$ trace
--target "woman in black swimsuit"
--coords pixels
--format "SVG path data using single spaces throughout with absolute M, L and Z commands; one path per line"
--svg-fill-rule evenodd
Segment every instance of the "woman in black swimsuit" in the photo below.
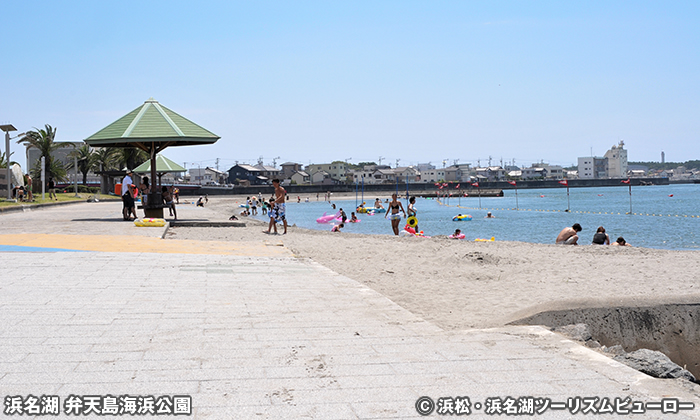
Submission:
M 403 214 L 406 218 L 406 213 L 401 203 L 397 199 L 397 194 L 392 194 L 392 200 L 389 204 L 390 214 L 388 210 L 384 217 L 391 216 L 392 229 L 395 235 L 399 236 L 399 224 L 401 219 L 401 215 L 399 213 L 399 209 Z
M 605 231 L 604 227 L 600 226 L 597 230 L 597 231 L 594 235 L 592 242 L 593 244 L 602 245 L 610 245 L 610 240 L 608 235 Z

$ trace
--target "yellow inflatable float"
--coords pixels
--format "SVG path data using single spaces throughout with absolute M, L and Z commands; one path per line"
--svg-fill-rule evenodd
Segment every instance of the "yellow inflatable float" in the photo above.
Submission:
M 493 237 L 489 239 L 476 238 L 475 241 L 480 242 L 493 242 L 495 241 L 495 237 Z
M 140 219 L 134 220 L 134 224 L 139 227 L 160 227 L 165 226 L 166 222 L 164 219 L 156 218 L 143 218 L 145 219 Z

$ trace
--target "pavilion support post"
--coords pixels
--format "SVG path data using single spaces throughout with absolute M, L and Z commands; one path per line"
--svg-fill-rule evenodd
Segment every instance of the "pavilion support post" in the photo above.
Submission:
M 151 162 L 151 167 L 150 180 L 151 190 L 148 195 L 147 203 L 143 205 L 144 213 L 146 218 L 163 218 L 164 216 L 162 204 L 163 204 L 162 196 L 159 183 L 157 180 L 156 169 L 156 145 L 152 144 L 148 151 L 149 151 Z

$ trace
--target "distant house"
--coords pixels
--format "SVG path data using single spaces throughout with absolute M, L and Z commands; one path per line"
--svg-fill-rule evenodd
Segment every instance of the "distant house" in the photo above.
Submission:
M 199 184 L 204 185 L 215 184 L 227 184 L 228 174 L 225 172 L 221 171 L 208 167 L 203 168 L 190 168 L 188 172 L 190 176 L 190 181 Z
M 298 163 L 290 162 L 285 162 L 280 165 L 282 169 L 281 170 L 279 176 L 283 179 L 291 179 L 294 174 L 298 172 L 302 171 L 302 165 Z
M 296 171 L 288 178 L 294 183 L 298 185 L 304 185 L 309 184 L 311 179 L 309 174 L 303 171 Z
M 421 182 L 426 183 L 432 183 L 441 182 L 445 181 L 446 177 L 446 173 L 445 168 L 436 169 L 434 168 L 432 169 L 425 169 L 420 172 L 421 176 Z
M 324 171 L 317 171 L 310 175 L 311 179 L 311 183 L 314 185 L 331 185 L 336 183 L 328 172 Z
M 344 182 L 346 181 L 346 173 L 349 169 L 345 163 L 336 161 L 336 162 L 320 164 L 310 164 L 305 167 L 305 172 L 309 173 L 313 177 L 313 173 L 324 171 L 328 173 L 332 179 L 337 181 Z
M 444 169 L 444 180 L 449 182 L 450 181 L 468 181 L 470 176 L 470 164 L 455 164 Z
M 229 169 L 229 183 L 242 184 L 259 185 L 268 183 L 268 178 L 262 175 L 263 171 L 255 166 L 244 164 L 238 164 Z M 247 181 L 244 183 L 240 181 Z
M 260 164 L 256 165 L 255 164 L 255 168 L 259 169 L 260 171 L 259 175 L 269 179 L 270 181 L 276 178 L 280 178 L 280 170 L 276 169 L 275 167 L 267 166 Z
M 491 166 L 489 167 L 483 167 L 485 168 L 480 167 L 476 169 L 477 178 L 486 180 L 491 181 L 501 180 L 505 179 L 506 171 L 502 167 L 498 166 Z

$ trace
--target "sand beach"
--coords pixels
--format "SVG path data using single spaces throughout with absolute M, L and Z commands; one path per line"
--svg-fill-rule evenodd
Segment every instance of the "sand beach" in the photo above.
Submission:
M 697 275 L 700 271 L 700 252 L 660 250 L 643 248 L 579 246 L 575 247 L 503 241 L 489 242 L 456 241 L 443 237 L 423 238 L 335 233 L 290 227 L 287 235 L 267 235 L 262 232 L 267 226 L 259 221 L 247 218 L 245 228 L 172 228 L 166 238 L 179 239 L 212 240 L 278 244 L 290 249 L 297 258 L 308 258 L 373 289 L 420 317 L 446 330 L 497 327 L 544 308 L 607 305 L 638 300 L 700 299 Z M 212 197 L 207 205 L 222 221 L 239 212 L 238 206 L 245 197 Z

